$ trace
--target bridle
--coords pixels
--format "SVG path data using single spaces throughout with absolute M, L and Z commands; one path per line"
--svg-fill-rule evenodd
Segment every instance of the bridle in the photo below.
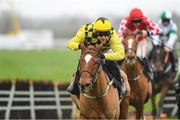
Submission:
M 137 49 L 130 48 L 126 48 L 128 49 L 125 49 L 125 53 L 128 51 L 132 50 L 133 51 L 136 53 Z
M 134 80 L 134 81 L 139 79 L 141 76 L 143 72 L 143 67 L 140 68 L 142 68 L 139 74 L 135 76 L 131 76 L 127 75 L 129 81 L 130 80 Z M 130 58 L 126 56 L 125 59 L 125 61 L 129 61 L 136 60 L 137 62 L 138 58 L 136 54 L 135 56 L 134 56 Z M 125 49 L 125 53 L 132 51 L 134 51 L 135 55 L 137 51 L 137 49 L 135 48 L 129 47 Z M 136 41 L 135 40 L 135 42 L 136 42 Z
M 100 63 L 101 65 L 99 58 L 98 60 L 96 69 L 94 73 L 92 73 L 86 70 L 80 72 L 80 78 L 83 73 L 88 73 L 92 78 L 91 83 L 90 81 L 90 85 L 89 83 L 86 87 L 86 85 L 81 85 L 79 82 L 79 86 L 86 89 L 87 91 L 92 88 L 95 84 L 97 80 L 98 74 L 97 74 L 99 70 L 100 66 Z M 94 51 L 86 50 L 88 51 L 85 51 L 81 54 L 86 53 L 92 53 L 96 55 L 97 57 L 98 55 L 98 53 Z
M 99 71 L 100 73 L 99 69 L 101 64 L 100 59 L 98 59 L 98 63 L 96 64 L 98 64 L 94 73 L 92 74 L 91 72 L 87 71 L 81 71 L 80 74 L 81 77 L 82 73 L 86 73 L 90 74 L 92 78 L 93 78 L 91 83 L 87 86 L 84 86 L 87 91 L 93 88 L 93 85 L 94 87 L 98 78 L 97 79 L 98 75 Z M 110 87 L 113 83 L 115 81 L 111 80 L 110 83 L 109 81 L 106 87 L 106 90 L 101 94 L 97 96 L 87 94 L 86 92 L 82 94 L 84 95 L 84 96 L 90 99 L 98 99 L 103 97 L 106 96 Z M 83 52 L 84 53 L 92 53 L 96 54 L 97 57 L 98 55 L 98 53 L 94 51 L 88 51 L 90 50 Z M 107 74 L 106 77 L 108 80 Z M 79 84 L 81 87 L 83 86 Z

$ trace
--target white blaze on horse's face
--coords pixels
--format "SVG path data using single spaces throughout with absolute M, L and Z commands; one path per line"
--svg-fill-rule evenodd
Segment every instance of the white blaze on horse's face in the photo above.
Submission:
M 157 54 L 161 54 L 159 53 L 161 52 L 158 48 L 157 53 Z
M 129 39 L 128 42 L 128 51 L 130 52 L 132 47 L 133 39 Z
M 87 54 L 84 58 L 87 64 L 89 62 L 92 57 L 90 54 Z

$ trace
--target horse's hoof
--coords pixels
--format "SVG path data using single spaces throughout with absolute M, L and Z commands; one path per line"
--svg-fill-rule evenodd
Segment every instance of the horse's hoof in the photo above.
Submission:
M 167 118 L 167 114 L 165 113 L 161 113 L 160 115 L 160 119 L 166 119 Z

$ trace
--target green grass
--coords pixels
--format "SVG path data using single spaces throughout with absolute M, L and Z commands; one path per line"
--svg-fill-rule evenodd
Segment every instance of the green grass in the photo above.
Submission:
M 71 78 L 72 73 L 76 70 L 77 62 L 78 64 L 79 54 L 81 52 L 76 52 L 68 50 L 54 49 L 50 50 L 46 50 L 26 51 L 0 51 L 0 80 L 7 79 L 19 79 L 44 80 L 50 80 L 64 82 L 69 81 Z M 177 53 L 179 57 L 180 55 L 180 51 L 178 51 Z
M 76 69 L 77 62 L 79 58 L 79 52 L 76 52 L 68 50 L 60 50 L 54 49 L 56 50 L 27 51 L 0 51 L 0 80 L 7 79 L 19 79 L 26 80 L 24 79 L 33 80 L 49 80 L 63 82 L 69 81 L 71 78 L 72 74 Z

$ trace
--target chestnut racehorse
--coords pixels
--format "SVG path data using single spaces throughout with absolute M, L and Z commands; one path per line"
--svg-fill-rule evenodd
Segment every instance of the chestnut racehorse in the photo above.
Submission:
M 79 62 L 79 66 L 80 78 L 79 82 L 80 94 L 79 100 L 75 99 L 71 96 L 73 101 L 79 108 L 79 115 L 80 119 L 112 119 L 127 118 L 128 113 L 129 97 L 128 95 L 123 98 L 120 99 L 118 93 L 117 88 L 113 86 L 113 82 L 112 80 L 111 82 L 106 73 L 103 69 L 102 67 L 101 60 L 98 56 L 98 54 L 103 44 L 101 43 L 102 44 L 95 46 L 97 47 L 91 46 L 82 46 L 81 50 L 82 50 Z M 120 71 L 123 77 L 125 85 L 128 90 L 130 89 L 127 77 L 124 72 Z
M 136 111 L 136 118 L 139 119 L 144 119 L 144 104 L 147 102 L 151 95 L 151 84 L 144 74 L 143 69 L 144 69 L 140 62 L 140 61 L 136 54 L 137 48 L 137 39 L 136 35 L 132 34 L 130 34 L 126 36 L 123 42 L 124 43 L 124 47 L 126 56 L 124 61 L 123 61 L 121 65 L 121 69 L 125 72 L 128 78 L 129 83 L 131 91 L 130 93 L 130 97 L 129 104 L 135 107 Z

